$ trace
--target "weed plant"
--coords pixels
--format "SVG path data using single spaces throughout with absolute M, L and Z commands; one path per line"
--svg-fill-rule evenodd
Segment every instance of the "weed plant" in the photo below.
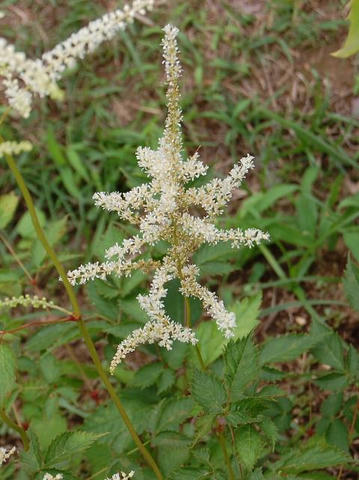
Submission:
M 275 53 L 293 61 L 293 48 L 304 41 L 308 47 L 325 32 L 335 32 L 339 23 L 325 21 L 310 30 L 313 14 L 294 2 L 271 2 L 266 6 L 272 20 L 258 35 L 237 37 L 235 28 L 249 29 L 255 18 L 223 3 L 229 23 L 212 25 L 214 46 L 221 38 L 246 57 L 236 64 L 230 53 L 209 62 L 215 77 L 205 86 L 206 63 L 196 45 L 197 37 L 178 36 L 186 63 L 195 72 L 193 90 L 181 99 L 179 82 L 182 71 L 178 56 L 176 27 L 166 26 L 163 40 L 167 114 L 163 134 L 153 118 L 138 134 L 142 114 L 127 128 L 119 128 L 109 114 L 106 95 L 121 92 L 122 84 L 138 74 L 137 91 L 159 84 L 149 54 L 158 56 L 160 27 L 146 26 L 142 35 L 130 25 L 134 38 L 123 30 L 124 52 L 120 86 L 111 86 L 99 75 L 92 75 L 86 63 L 76 66 L 74 62 L 93 52 L 98 65 L 117 60 L 109 53 L 96 57 L 95 47 L 117 35 L 133 17 L 142 18 L 157 2 L 137 0 L 134 4 L 90 24 L 34 62 L 16 51 L 8 40 L 1 42 L 0 67 L 9 104 L 28 120 L 16 121 L 7 105 L 3 108 L 0 153 L 5 170 L 0 181 L 5 192 L 0 197 L 0 307 L 0 413 L 1 419 L 0 478 L 25 480 L 108 479 L 172 480 L 355 479 L 357 474 L 359 354 L 353 342 L 355 311 L 359 311 L 359 260 L 358 193 L 342 196 L 343 187 L 357 167 L 357 157 L 348 147 L 354 140 L 357 121 L 327 110 L 330 95 L 313 82 L 314 111 L 290 110 L 286 116 L 282 111 L 283 92 L 279 89 L 267 101 L 255 96 L 241 99 L 222 91 L 222 81 L 247 82 L 252 62 L 264 63 L 267 45 L 279 44 Z M 216 146 L 194 123 L 200 118 L 216 128 L 226 128 L 222 142 L 233 161 L 227 176 L 219 177 L 198 158 L 197 145 L 202 142 L 204 152 Z M 256 176 L 262 188 L 247 195 L 240 208 L 216 219 L 254 165 L 251 155 L 238 159 L 238 136 L 244 137 L 247 148 L 260 152 Z M 206 12 L 184 2 L 173 7 L 170 15 L 182 19 L 182 26 L 191 25 L 199 36 Z M 81 26 L 78 19 L 92 16 L 87 3 L 74 2 L 73 13 L 59 28 L 62 38 Z M 344 247 L 345 272 L 323 261 Z M 34 133 L 47 115 L 54 119 L 43 131 L 44 145 L 36 145 Z M 42 103 L 33 107 L 38 94 L 62 103 L 61 109 L 51 102 L 55 115 Z M 20 199 L 10 175 L 15 179 L 28 209 L 20 213 Z M 89 205 L 92 195 L 97 206 L 115 213 L 104 216 Z M 84 238 L 88 239 L 84 265 L 78 266 Z M 157 120 L 161 111 L 155 103 L 146 110 Z M 192 100 L 199 94 L 204 105 L 200 113 Z M 75 88 L 84 97 L 67 101 Z M 61 136 L 55 128 L 72 120 Z M 327 162 L 327 178 L 316 156 Z M 33 163 L 36 157 L 47 156 L 44 164 Z M 281 158 L 294 160 L 279 169 Z M 67 92 L 59 89 L 64 74 Z M 91 99 L 82 116 L 78 109 Z M 288 44 L 280 34 L 289 30 Z M 281 292 L 282 302 L 275 302 L 276 292 Z M 186 157 L 184 146 L 194 153 Z M 39 197 L 36 209 L 32 196 Z M 110 128 L 98 128 L 102 121 Z M 267 142 L 260 148 L 259 137 Z

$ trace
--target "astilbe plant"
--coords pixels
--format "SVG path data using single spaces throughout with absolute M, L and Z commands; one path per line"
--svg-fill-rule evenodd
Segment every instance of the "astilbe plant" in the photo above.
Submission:
M 214 221 L 231 198 L 232 190 L 239 187 L 249 170 L 254 167 L 253 157 L 249 155 L 242 158 L 223 180 L 216 178 L 200 187 L 187 187 L 188 183 L 207 173 L 207 166 L 200 161 L 197 152 L 188 159 L 183 158 L 182 149 L 180 93 L 179 80 L 182 70 L 178 57 L 177 28 L 167 25 L 164 29 L 165 35 L 162 44 L 167 87 L 166 95 L 168 112 L 163 135 L 156 151 L 146 147 L 139 147 L 136 154 L 140 168 L 152 179 L 149 183 L 145 183 L 125 193 L 95 193 L 93 197 L 96 205 L 116 214 L 121 218 L 138 226 L 139 233 L 107 249 L 105 253 L 106 261 L 86 264 L 68 273 L 68 278 L 73 285 L 80 284 L 96 278 L 105 279 L 108 275 L 127 276 L 134 270 L 155 271 L 148 295 L 141 295 L 137 297 L 141 307 L 148 315 L 150 320 L 141 328 L 134 330 L 118 347 L 110 367 L 112 373 L 125 356 L 144 343 L 156 343 L 170 350 L 174 340 L 195 344 L 197 340 L 188 322 L 186 326 L 172 320 L 166 312 L 163 301 L 166 295 L 166 283 L 175 278 L 179 279 L 181 292 L 186 298 L 195 297 L 201 300 L 205 312 L 215 321 L 220 331 L 228 338 L 232 337 L 236 322 L 235 314 L 226 310 L 223 302 L 211 291 L 197 281 L 199 269 L 192 261 L 193 255 L 203 243 L 215 244 L 221 241 L 231 242 L 232 247 L 246 246 L 250 247 L 270 238 L 268 234 L 256 228 L 220 230 L 215 226 Z M 162 240 L 169 245 L 161 261 L 141 258 L 146 245 L 152 246 Z M 199 206 L 205 211 L 203 216 L 192 214 Z

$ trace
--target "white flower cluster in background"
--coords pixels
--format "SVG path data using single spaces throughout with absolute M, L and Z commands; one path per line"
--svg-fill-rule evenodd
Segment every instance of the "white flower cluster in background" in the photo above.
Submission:
M 134 476 L 135 472 L 133 471 L 132 471 L 127 474 L 123 472 L 118 473 L 114 474 L 111 478 L 107 478 L 104 480 L 129 480 Z
M 45 473 L 43 480 L 63 480 L 63 475 L 60 473 L 55 475 L 55 476 L 49 473 Z
M 5 447 L 0 447 L 0 465 L 4 464 L 16 451 L 16 447 L 12 447 L 8 449 L 4 448 Z
M 25 53 L 16 51 L 14 45 L 8 43 L 5 39 L 0 37 L 0 75 L 3 79 L 3 84 L 8 101 L 12 108 L 25 118 L 30 116 L 33 94 L 37 94 L 41 97 L 48 96 L 54 99 L 62 99 L 62 93 L 57 84 L 64 71 L 75 66 L 78 59 L 83 59 L 86 55 L 90 54 L 102 43 L 111 39 L 138 15 L 143 15 L 154 7 L 155 0 L 134 0 L 131 5 L 126 5 L 122 8 L 106 14 L 90 23 L 51 50 L 43 54 L 41 58 L 33 60 L 26 57 Z
M 139 295 L 138 300 L 142 309 L 147 313 L 150 319 L 143 327 L 135 330 L 119 345 L 110 367 L 112 373 L 124 357 L 142 344 L 156 342 L 167 349 L 171 349 L 173 340 L 195 344 L 196 340 L 193 331 L 170 319 L 166 313 L 163 301 L 167 293 L 165 284 L 173 278 L 179 278 L 183 295 L 196 297 L 200 299 L 207 314 L 214 319 L 218 327 L 228 339 L 233 336 L 236 323 L 235 315 L 225 309 L 224 303 L 213 293 L 196 281 L 200 271 L 191 261 L 194 252 L 204 243 L 215 244 L 221 241 L 229 241 L 234 248 L 242 246 L 252 247 L 269 238 L 268 234 L 254 228 L 243 230 L 238 229 L 220 230 L 213 223 L 215 216 L 219 214 L 231 198 L 232 190 L 239 187 L 249 170 L 254 167 L 253 158 L 248 155 L 242 158 L 225 179 L 215 179 L 201 187 L 185 188 L 188 182 L 206 174 L 208 168 L 200 161 L 197 153 L 185 161 L 182 156 L 181 118 L 179 79 L 181 73 L 176 38 L 178 30 L 170 24 L 164 28 L 163 55 L 168 89 L 166 94 L 168 111 L 163 135 L 156 151 L 146 147 L 137 149 L 138 164 L 151 179 L 149 183 L 136 187 L 127 193 L 98 193 L 94 195 L 95 204 L 107 210 L 116 212 L 122 218 L 139 226 L 139 234 L 125 240 L 121 245 L 116 244 L 105 251 L 106 262 L 86 264 L 67 274 L 72 285 L 81 284 L 96 278 L 104 279 L 112 273 L 127 276 L 141 264 L 146 271 L 155 269 L 149 295 Z M 146 245 L 153 245 L 162 240 L 170 244 L 161 262 L 140 258 Z M 205 214 L 197 217 L 194 213 L 199 205 Z
M 22 141 L 18 142 L 12 141 L 6 141 L 1 143 L 0 144 L 0 158 L 6 155 L 20 154 L 22 152 L 30 151 L 32 148 L 32 144 L 28 141 Z

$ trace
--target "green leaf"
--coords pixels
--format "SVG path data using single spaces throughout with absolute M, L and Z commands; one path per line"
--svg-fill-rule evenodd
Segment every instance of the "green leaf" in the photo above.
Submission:
M 257 358 L 257 352 L 250 337 L 248 337 L 235 343 L 230 343 L 227 347 L 225 354 L 226 372 L 226 377 L 230 390 L 231 400 L 236 401 L 242 397 L 247 387 L 258 378 L 260 371 Z
M 343 393 L 341 392 L 335 392 L 327 397 L 323 402 L 321 406 L 321 412 L 323 416 L 329 417 L 333 417 L 338 413 L 341 408 L 343 400 Z
M 182 422 L 186 419 L 192 416 L 192 411 L 194 407 L 194 401 L 190 398 L 184 398 L 179 400 L 175 399 L 169 399 L 165 401 L 162 407 L 157 421 L 156 432 L 168 431 L 173 430 L 177 430 Z
M 359 268 L 353 264 L 349 255 L 348 259 L 344 278 L 343 280 L 344 290 L 351 306 L 356 310 L 359 311 Z
M 222 384 L 211 374 L 196 370 L 193 375 L 192 388 L 192 394 L 195 401 L 204 408 L 205 411 L 209 413 L 218 413 L 222 412 L 222 407 L 226 399 L 226 393 Z
M 95 441 L 104 435 L 81 431 L 77 431 L 75 432 L 66 432 L 56 437 L 51 443 L 46 452 L 45 461 L 46 466 L 50 468 L 63 468 L 68 465 L 71 458 L 90 447 Z
M 7 345 L 3 343 L 0 343 L 0 406 L 3 405 L 8 394 L 12 391 L 15 386 L 16 382 L 16 358 L 14 353 L 12 349 Z
M 348 438 L 348 431 L 345 425 L 340 419 L 336 418 L 331 422 L 329 426 L 326 434 L 326 438 L 329 444 L 333 445 L 346 452 L 348 452 L 349 447 Z
M 265 445 L 263 439 L 260 434 L 253 426 L 249 425 L 244 425 L 235 430 L 236 445 L 241 461 L 244 465 L 248 471 L 251 471 L 260 457 L 265 454 Z
M 170 445 L 163 445 L 158 448 L 159 467 L 166 477 L 167 479 L 169 474 L 175 470 L 180 467 L 188 460 L 190 452 L 189 448 L 183 445 L 179 448 L 175 448 Z
M 344 361 L 344 352 L 343 343 L 339 335 L 333 332 L 326 337 L 325 341 L 319 343 L 312 349 L 312 353 L 316 359 L 320 362 L 324 364 L 329 365 L 338 370 L 344 370 L 345 366 Z
M 247 297 L 240 301 L 236 301 L 229 309 L 234 312 L 236 316 L 237 324 L 234 333 L 233 340 L 237 340 L 248 336 L 251 331 L 255 328 L 258 323 L 258 320 L 262 298 L 261 297 L 261 293 L 258 294 L 249 298 Z
M 15 213 L 18 204 L 19 198 L 15 193 L 12 192 L 7 194 L 0 196 L 0 229 L 4 229 L 12 219 Z
M 157 390 L 158 394 L 164 393 L 165 392 L 175 384 L 176 378 L 175 373 L 171 370 L 167 368 L 167 369 L 163 370 L 157 382 Z
M 344 452 L 334 447 L 329 445 L 322 439 L 313 436 L 310 441 L 309 441 L 298 449 L 294 449 L 289 453 L 281 458 L 274 466 L 276 470 L 280 470 L 286 473 L 298 473 L 310 470 L 322 469 L 347 463 L 352 459 Z
M 36 239 L 37 235 L 32 223 L 30 214 L 27 210 L 21 218 L 17 224 L 16 229 L 21 236 L 25 238 Z M 39 222 L 42 228 L 46 223 L 46 217 L 44 213 L 40 210 L 35 207 L 35 209 Z
M 333 56 L 340 58 L 346 58 L 353 55 L 359 51 L 359 0 L 351 0 L 350 7 L 350 11 L 348 17 L 350 23 L 349 28 L 348 35 L 345 41 L 343 46 L 338 50 L 332 53 Z
M 42 449 L 46 449 L 55 438 L 59 435 L 63 434 L 67 429 L 67 423 L 64 417 L 61 416 L 57 410 L 51 415 L 47 415 L 45 411 L 40 418 L 35 417 L 31 419 L 31 427 L 33 431 L 37 436 Z
M 316 342 L 313 338 L 305 334 L 289 334 L 273 338 L 269 338 L 264 344 L 260 353 L 260 363 L 263 364 L 275 362 L 285 362 L 293 360 L 311 348 Z
M 155 384 L 157 380 L 163 371 L 164 368 L 161 362 L 155 362 L 157 363 L 152 363 L 145 366 L 139 369 L 136 373 L 133 379 L 133 385 L 141 388 L 145 388 Z
M 242 338 L 247 337 L 250 332 L 254 329 L 258 322 L 259 311 L 261 302 L 261 293 L 252 297 L 237 301 L 228 309 L 232 311 L 236 314 L 237 323 L 232 340 L 235 341 Z M 229 342 L 218 329 L 214 321 L 208 321 L 200 324 L 196 332 L 200 347 L 202 357 L 205 365 L 209 365 L 219 358 L 222 353 L 224 348 Z M 195 350 L 191 348 L 191 356 L 194 363 L 199 367 L 198 361 Z
M 318 386 L 324 390 L 336 391 L 344 389 L 348 384 L 348 378 L 345 374 L 336 372 L 332 372 L 322 376 L 318 378 L 315 382 Z
M 349 249 L 355 258 L 358 263 L 359 261 L 359 231 L 356 227 L 356 229 L 352 231 L 345 231 L 343 234 L 343 238 L 346 245 Z

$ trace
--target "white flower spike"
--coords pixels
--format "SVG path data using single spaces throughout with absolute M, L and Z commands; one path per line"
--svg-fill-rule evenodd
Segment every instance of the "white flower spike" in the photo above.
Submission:
M 66 69 L 74 67 L 78 59 L 82 59 L 93 52 L 100 44 L 113 38 L 119 31 L 124 29 L 128 23 L 132 23 L 136 15 L 143 15 L 154 7 L 155 0 L 134 0 L 132 4 L 104 15 L 100 18 L 93 21 L 47 52 L 43 54 L 41 58 L 36 60 L 28 59 L 23 52 L 16 52 L 14 46 L 8 43 L 5 39 L 0 37 L 0 74 L 3 78 L 3 84 L 5 88 L 5 94 L 11 107 L 26 119 L 30 115 L 33 93 L 37 94 L 41 97 L 48 96 L 54 99 L 62 99 L 62 91 L 58 88 L 57 83 Z
M 167 25 L 164 29 L 165 35 L 162 44 L 167 87 L 166 95 L 168 111 L 163 135 L 156 151 L 146 147 L 139 147 L 136 154 L 139 165 L 150 178 L 150 182 L 135 188 L 126 193 L 97 193 L 93 196 L 96 205 L 118 214 L 120 218 L 136 224 L 139 228 L 139 234 L 127 239 L 120 245 L 116 244 L 105 252 L 106 262 L 86 264 L 67 274 L 72 285 L 81 284 L 96 278 L 104 279 L 111 273 L 126 276 L 139 267 L 147 271 L 155 269 L 149 295 L 139 295 L 138 300 L 142 309 L 147 313 L 150 319 L 143 327 L 135 330 L 119 345 L 110 367 L 112 373 L 120 362 L 140 345 L 157 342 L 161 346 L 171 350 L 174 340 L 193 344 L 197 341 L 192 330 L 175 322 L 166 314 L 163 300 L 167 292 L 165 284 L 173 278 L 179 278 L 181 292 L 188 297 L 192 296 L 200 299 L 207 314 L 213 319 L 226 338 L 233 336 L 236 323 L 235 315 L 225 309 L 224 303 L 212 292 L 198 282 L 199 269 L 191 261 L 194 253 L 203 243 L 214 244 L 221 241 L 229 241 L 234 249 L 243 246 L 252 247 L 269 238 L 268 234 L 255 228 L 220 230 L 212 222 L 230 200 L 233 189 L 238 188 L 248 172 L 254 168 L 253 157 L 249 155 L 242 158 L 225 179 L 215 179 L 200 187 L 185 187 L 188 182 L 206 174 L 207 168 L 199 159 L 198 152 L 187 160 L 182 157 L 181 114 L 179 80 L 182 70 L 178 59 L 177 28 Z M 153 245 L 162 239 L 170 246 L 161 262 L 139 258 L 146 245 Z M 201 206 L 204 212 L 203 216 L 194 216 L 193 211 L 196 206 Z
M 114 474 L 111 478 L 107 478 L 104 480 L 129 480 L 134 476 L 135 472 L 133 471 L 132 471 L 127 474 L 123 472 L 118 473 Z

